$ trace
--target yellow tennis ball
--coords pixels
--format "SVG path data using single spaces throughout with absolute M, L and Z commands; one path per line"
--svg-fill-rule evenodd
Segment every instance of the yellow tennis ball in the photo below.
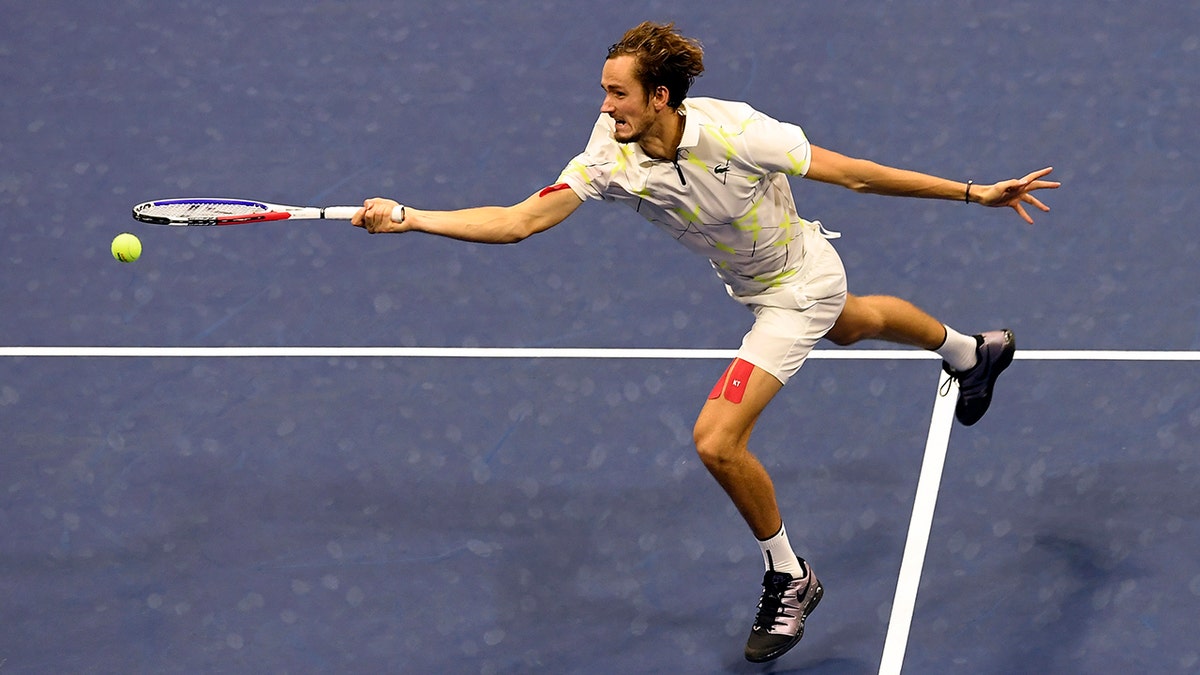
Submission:
M 114 238 L 111 245 L 111 251 L 114 258 L 121 262 L 127 263 L 135 261 L 140 257 L 142 249 L 141 241 L 134 235 L 130 233 L 121 233 Z

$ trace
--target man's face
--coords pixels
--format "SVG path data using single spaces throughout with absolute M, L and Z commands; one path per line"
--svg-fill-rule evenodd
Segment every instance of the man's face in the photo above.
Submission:
M 605 97 L 600 112 L 610 115 L 615 122 L 614 139 L 621 143 L 638 142 L 654 124 L 656 116 L 653 100 L 649 99 L 643 87 L 634 75 L 636 66 L 635 56 L 621 55 L 606 60 L 603 68 L 601 84 L 605 92 Z

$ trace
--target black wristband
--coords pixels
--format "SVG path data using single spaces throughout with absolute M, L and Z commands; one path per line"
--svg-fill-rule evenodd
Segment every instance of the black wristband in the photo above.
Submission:
M 973 180 L 968 180 L 966 184 L 966 189 L 964 197 L 964 202 L 969 204 L 971 202 L 970 198 L 970 194 L 971 188 L 974 183 Z

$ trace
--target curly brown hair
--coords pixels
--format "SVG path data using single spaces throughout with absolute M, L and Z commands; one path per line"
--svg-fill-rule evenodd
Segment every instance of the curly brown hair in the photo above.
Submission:
M 660 86 L 666 87 L 669 93 L 668 106 L 678 109 L 695 79 L 703 72 L 703 48 L 698 40 L 685 37 L 676 30 L 673 23 L 662 24 L 646 21 L 627 31 L 620 41 L 609 47 L 607 60 L 623 55 L 633 55 L 637 61 L 636 75 L 648 98 Z

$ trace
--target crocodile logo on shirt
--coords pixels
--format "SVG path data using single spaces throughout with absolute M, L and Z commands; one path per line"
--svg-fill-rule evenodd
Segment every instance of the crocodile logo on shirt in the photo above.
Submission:
M 711 173 L 723 184 L 726 184 L 728 173 L 730 169 L 730 165 L 728 161 L 723 164 L 717 165 L 711 169 Z

